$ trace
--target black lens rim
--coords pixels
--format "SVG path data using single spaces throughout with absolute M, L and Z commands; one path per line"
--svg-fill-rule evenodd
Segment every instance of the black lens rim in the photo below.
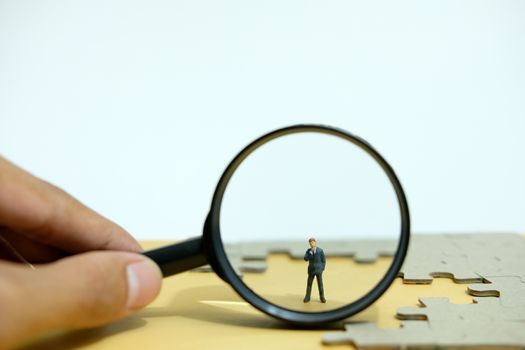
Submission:
M 216 187 L 204 231 L 204 236 L 210 241 L 212 249 L 207 252 L 211 262 L 217 272 L 245 300 L 261 311 L 276 318 L 300 325 L 312 325 L 336 321 L 349 317 L 365 309 L 378 299 L 388 288 L 399 273 L 407 253 L 410 235 L 410 218 L 407 200 L 400 182 L 394 171 L 387 161 L 365 140 L 344 130 L 327 125 L 309 124 L 299 124 L 278 129 L 261 136 L 247 146 L 232 160 L 223 173 Z M 304 132 L 312 132 L 328 134 L 347 140 L 362 149 L 378 163 L 389 179 L 395 191 L 400 209 L 401 223 L 400 236 L 396 253 L 389 268 L 381 280 L 364 296 L 348 305 L 328 311 L 310 313 L 288 309 L 274 304 L 260 296 L 249 288 L 237 275 L 229 262 L 222 242 L 220 228 L 220 216 L 222 200 L 229 181 L 237 168 L 250 154 L 263 145 L 279 137 Z

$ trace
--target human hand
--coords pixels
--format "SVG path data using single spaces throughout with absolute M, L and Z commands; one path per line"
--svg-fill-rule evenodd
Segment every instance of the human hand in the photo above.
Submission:
M 152 301 L 159 293 L 162 279 L 161 272 L 155 263 L 138 253 L 143 249 L 125 230 L 86 207 L 65 192 L 52 185 L 33 176 L 0 157 L 0 348 L 9 348 L 26 339 L 46 330 L 83 328 L 101 325 L 128 315 Z

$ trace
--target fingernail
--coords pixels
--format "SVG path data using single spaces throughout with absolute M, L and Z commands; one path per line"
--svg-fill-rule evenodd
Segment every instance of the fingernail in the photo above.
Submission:
M 160 290 L 162 280 L 162 276 L 160 270 L 156 264 L 146 258 L 145 260 L 132 263 L 127 266 L 128 296 L 127 305 L 128 309 L 137 309 L 142 307 L 153 301 L 158 294 Z

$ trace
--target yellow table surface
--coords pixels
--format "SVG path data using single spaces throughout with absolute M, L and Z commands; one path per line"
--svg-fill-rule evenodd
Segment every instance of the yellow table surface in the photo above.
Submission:
M 99 350 L 122 349 L 200 349 L 204 348 L 227 349 L 334 349 L 351 349 L 352 345 L 322 345 L 321 340 L 323 333 L 343 328 L 342 323 L 325 329 L 304 329 L 292 327 L 281 321 L 276 320 L 255 309 L 236 294 L 231 287 L 211 272 L 187 272 L 165 279 L 160 296 L 146 308 L 134 315 L 106 326 L 94 329 L 69 332 L 57 332 L 45 335 L 19 348 L 24 350 L 43 349 L 80 349 Z M 467 284 L 457 284 L 447 278 L 438 278 L 428 285 L 405 285 L 398 277 L 393 284 L 379 300 L 363 312 L 349 319 L 353 321 L 373 321 L 383 328 L 399 327 L 399 322 L 395 317 L 397 307 L 418 305 L 418 298 L 436 296 L 448 297 L 452 303 L 472 303 L 472 297 L 467 294 Z M 382 271 L 388 260 L 380 259 L 375 263 L 365 267 Z M 282 254 L 268 257 L 268 268 L 285 258 Z M 167 242 L 143 242 L 144 247 L 148 248 L 167 244 Z M 325 289 L 329 302 L 329 279 L 325 278 Z M 314 282 L 312 303 L 317 296 Z M 307 269 L 301 279 L 304 284 Z M 374 276 L 368 273 L 361 275 Z

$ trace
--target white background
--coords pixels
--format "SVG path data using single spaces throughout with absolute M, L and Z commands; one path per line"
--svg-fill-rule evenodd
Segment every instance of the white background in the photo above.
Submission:
M 121 224 L 139 239 L 178 238 L 199 234 L 215 184 L 228 161 L 250 140 L 274 128 L 301 122 L 324 123 L 342 127 L 369 140 L 395 168 L 407 192 L 415 232 L 504 231 L 525 231 L 525 1 L 259 1 L 0 1 L 0 153 L 28 170 L 60 186 L 96 210 Z

